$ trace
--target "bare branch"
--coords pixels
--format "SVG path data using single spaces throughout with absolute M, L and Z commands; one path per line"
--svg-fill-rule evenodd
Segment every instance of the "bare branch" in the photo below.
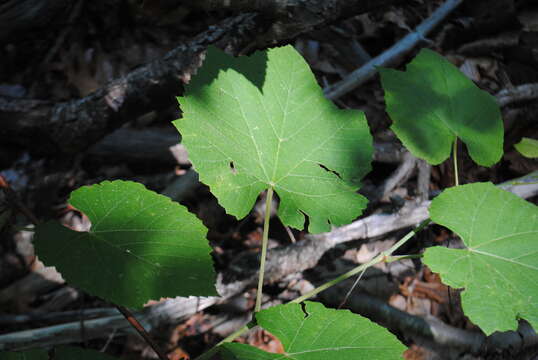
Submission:
M 56 104 L 37 100 L 0 98 L 0 141 L 9 144 L 17 144 L 47 153 L 64 152 L 75 152 L 86 148 L 123 124 L 143 114 L 155 109 L 174 105 L 174 97 L 182 93 L 182 82 L 199 66 L 200 60 L 198 55 L 210 44 L 216 44 L 232 53 L 245 53 L 287 41 L 302 33 L 310 30 L 314 27 L 330 23 L 341 18 L 350 17 L 398 1 L 394 0 L 371 1 L 347 0 L 293 0 L 286 1 L 274 0 L 274 4 L 285 4 L 285 15 L 281 14 L 275 18 L 268 20 L 254 13 L 246 13 L 227 19 L 167 53 L 163 58 L 141 66 L 125 76 L 114 80 L 82 99 Z M 243 1 L 200 1 L 201 4 L 220 4 L 229 3 L 246 9 L 258 5 L 265 9 L 264 1 L 254 2 L 250 5 Z
M 462 3 L 462 0 L 448 0 L 434 12 L 430 17 L 424 21 L 412 32 L 407 35 L 386 51 L 374 58 L 339 82 L 328 87 L 324 90 L 326 97 L 334 100 L 349 92 L 362 84 L 374 76 L 377 72 L 377 67 L 393 65 L 403 55 L 410 51 L 422 41 L 423 41 L 429 32 L 444 19 L 458 6 Z

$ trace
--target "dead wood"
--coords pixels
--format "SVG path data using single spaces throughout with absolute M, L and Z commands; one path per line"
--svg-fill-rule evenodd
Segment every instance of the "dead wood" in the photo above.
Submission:
M 123 161 L 129 163 L 144 163 L 146 162 L 167 165 L 186 165 L 191 164 L 185 156 L 186 152 L 184 148 L 177 148 L 178 142 L 180 137 L 177 131 L 170 125 L 169 129 L 156 128 L 136 129 L 121 128 L 106 136 L 88 149 L 88 155 L 92 157 L 98 157 L 104 162 L 114 163 L 119 161 Z M 373 161 L 385 163 L 399 163 L 407 152 L 402 147 L 394 142 L 376 142 L 374 145 Z
M 79 151 L 88 147 L 123 124 L 153 110 L 176 105 L 174 97 L 181 93 L 183 80 L 188 79 L 200 62 L 199 55 L 209 44 L 215 44 L 235 54 L 248 52 L 288 41 L 298 35 L 315 27 L 366 12 L 377 7 L 396 2 L 387 0 L 381 2 L 334 0 L 328 2 L 316 0 L 306 1 L 286 2 L 286 17 L 269 20 L 255 13 L 245 13 L 226 19 L 187 42 L 176 47 L 162 58 L 139 67 L 123 77 L 114 80 L 84 98 L 62 103 L 54 103 L 31 99 L 14 99 L 0 96 L 0 142 L 7 144 L 16 144 L 32 150 L 50 154 L 59 151 L 70 153 Z M 279 0 L 274 3 L 285 3 Z
M 394 307 L 381 300 L 369 295 L 361 293 L 360 295 L 352 297 L 347 303 L 345 307 L 357 313 L 385 326 L 393 332 L 401 334 L 406 338 L 439 354 L 441 359 L 461 359 L 462 353 L 468 353 L 477 356 L 483 356 L 489 354 L 497 355 L 501 353 L 513 355 L 517 355 L 525 350 L 538 344 L 538 336 L 527 322 L 521 320 L 517 331 L 498 332 L 488 336 L 479 331 L 472 331 L 458 328 L 448 325 L 433 317 L 423 317 L 409 314 Z M 348 286 L 335 286 L 320 295 L 321 301 L 332 307 L 337 307 Z

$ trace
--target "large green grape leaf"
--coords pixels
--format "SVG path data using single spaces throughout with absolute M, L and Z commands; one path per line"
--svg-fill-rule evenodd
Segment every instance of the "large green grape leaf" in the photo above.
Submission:
M 269 353 L 245 344 L 233 343 L 224 344 L 220 351 L 226 360 L 241 360 L 264 359 L 270 360 L 283 359 L 306 360 L 324 360 L 328 359 L 349 360 L 361 359 L 380 360 L 401 359 L 405 347 L 389 331 L 365 318 L 345 310 L 326 309 L 322 304 L 313 302 L 306 302 L 304 312 L 300 304 L 289 304 L 276 306 L 262 311 L 256 315 L 257 323 L 274 335 L 280 340 L 285 350 L 284 354 Z
M 91 349 L 86 349 L 70 346 L 61 346 L 55 348 L 54 359 L 57 360 L 113 360 L 118 358 L 116 358 L 101 352 Z M 40 349 L 35 349 L 19 352 L 0 352 L 0 360 L 49 360 L 48 351 Z
M 465 288 L 461 295 L 464 313 L 487 334 L 497 331 L 513 330 L 517 328 L 516 318 L 524 318 L 538 330 L 538 207 L 506 191 L 500 189 L 489 183 L 476 183 L 448 189 L 432 201 L 430 212 L 432 220 L 447 227 L 459 235 L 467 247 L 466 249 L 450 249 L 442 247 L 434 247 L 426 250 L 423 261 L 435 272 L 441 275 L 443 282 L 455 288 Z
M 325 98 L 306 62 L 291 46 L 268 50 L 266 74 L 261 91 L 242 74 L 264 70 L 255 67 L 263 62 L 256 60 L 264 54 L 259 52 L 249 57 L 232 58 L 214 48 L 209 50 L 204 65 L 186 88 L 184 97 L 178 98 L 184 117 L 174 122 L 181 135 L 195 169 L 228 213 L 240 218 L 248 214 L 261 190 L 273 187 L 280 198 L 278 214 L 283 223 L 299 229 L 304 228 L 305 214 L 309 217 L 309 229 L 312 233 L 330 230 L 330 224 L 339 225 L 349 223 L 362 212 L 367 200 L 356 193 L 361 178 L 369 171 L 372 152 L 372 141 L 364 114 L 355 110 L 341 110 Z M 236 64 L 219 71 L 213 71 L 223 62 Z
M 503 152 L 503 125 L 498 104 L 492 96 L 479 88 L 453 65 L 440 55 L 428 49 L 423 49 L 408 66 L 405 72 L 384 68 L 380 69 L 381 81 L 384 89 L 387 111 L 393 121 L 392 129 L 403 143 L 414 155 L 427 161 L 432 164 L 438 164 L 450 157 L 451 147 L 457 136 L 466 144 L 470 155 L 474 161 L 483 166 L 491 166 L 499 160 Z
M 215 276 L 209 246 L 206 239 L 207 228 L 196 217 L 179 204 L 166 197 L 147 190 L 142 184 L 117 180 L 79 188 L 70 195 L 70 204 L 87 215 L 93 224 L 89 232 L 75 232 L 54 221 L 38 226 L 34 243 L 37 255 L 49 266 L 55 266 L 69 283 L 90 293 L 119 304 L 132 307 L 140 307 L 149 299 L 193 295 L 215 295 Z

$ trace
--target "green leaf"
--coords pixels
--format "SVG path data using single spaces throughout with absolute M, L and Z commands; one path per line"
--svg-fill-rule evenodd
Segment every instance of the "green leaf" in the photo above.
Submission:
M 341 110 L 325 98 L 306 62 L 291 46 L 268 50 L 266 76 L 261 91 L 242 74 L 264 70 L 258 68 L 263 53 L 258 52 L 250 57 L 228 58 L 235 65 L 219 72 L 213 81 L 208 80 L 222 57 L 228 57 L 216 49 L 210 49 L 203 67 L 186 88 L 185 96 L 178 98 L 184 118 L 173 122 L 181 134 L 191 160 L 202 181 L 210 187 L 212 192 L 229 214 L 241 218 L 248 214 L 261 191 L 273 187 L 280 198 L 278 214 L 284 224 L 300 229 L 304 227 L 305 215 L 309 216 L 309 231 L 314 232 L 328 231 L 331 224 L 338 225 L 349 223 L 361 213 L 367 200 L 356 193 L 361 178 L 369 171 L 372 152 L 372 139 L 363 113 L 355 110 Z
M 538 326 L 538 207 L 506 191 L 500 189 L 489 183 L 476 183 L 448 189 L 432 201 L 430 212 L 432 220 L 447 227 L 459 235 L 467 247 L 466 249 L 450 249 L 442 247 L 427 248 L 423 261 L 435 272 L 441 275 L 443 282 L 454 288 L 465 288 L 461 295 L 464 313 L 487 334 L 497 331 L 515 330 L 517 326 L 516 318 L 524 318 L 537 330 Z
M 86 214 L 93 223 L 90 232 L 75 232 L 53 221 L 38 227 L 34 243 L 39 257 L 49 266 L 54 265 L 70 283 L 93 294 L 116 303 L 132 307 L 141 307 L 148 299 L 193 295 L 215 295 L 215 276 L 210 255 L 211 250 L 205 237 L 207 230 L 199 220 L 182 206 L 166 197 L 148 190 L 141 184 L 119 180 L 114 182 L 105 181 L 96 185 L 82 187 L 71 193 L 69 203 Z
M 80 360 L 113 360 L 118 358 L 116 358 L 101 352 L 91 349 L 85 349 L 77 347 L 66 346 L 55 347 L 55 360 L 71 360 L 75 359 Z M 47 350 L 37 349 L 18 352 L 7 352 L 0 355 L 0 359 L 5 360 L 48 360 L 49 358 Z
M 401 359 L 405 347 L 389 331 L 365 318 L 345 310 L 326 309 L 322 304 L 313 302 L 306 302 L 304 312 L 300 304 L 289 304 L 276 306 L 260 312 L 255 316 L 259 325 L 277 337 L 281 342 L 285 350 L 284 354 L 268 353 L 248 345 L 233 343 L 223 344 L 221 352 L 227 360 L 278 359 L 311 360 L 324 360 L 328 359 L 349 360 L 361 359 L 378 360 Z
M 393 121 L 392 129 L 405 146 L 416 156 L 425 160 L 432 164 L 438 164 L 450 157 L 451 147 L 457 136 L 466 144 L 471 157 L 477 163 L 484 166 L 491 166 L 501 158 L 503 151 L 503 125 L 498 105 L 492 96 L 479 88 L 453 65 L 440 55 L 428 49 L 423 49 L 408 66 L 405 72 L 384 68 L 380 69 L 381 80 L 385 93 L 387 111 Z
M 524 156 L 530 158 L 538 158 L 538 140 L 533 139 L 531 138 L 523 137 L 520 142 L 514 145 L 514 146 L 518 152 L 519 152 Z

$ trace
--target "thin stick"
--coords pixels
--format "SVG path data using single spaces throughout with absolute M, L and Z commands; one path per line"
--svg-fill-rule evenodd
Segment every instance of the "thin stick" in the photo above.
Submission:
M 366 270 L 366 268 L 362 270 L 362 271 L 357 278 L 350 289 L 349 289 L 344 298 L 341 302 L 338 307 L 338 309 L 341 309 L 345 304 L 353 291 L 356 287 L 360 281 Z
M 447 0 L 437 9 L 413 31 L 400 40 L 387 50 L 348 75 L 342 80 L 324 89 L 324 93 L 327 98 L 334 100 L 353 90 L 374 76 L 377 72 L 377 68 L 383 66 L 388 66 L 395 63 L 397 59 L 415 47 L 419 42 L 424 40 L 428 33 L 453 11 L 453 10 L 463 2 L 463 0 Z
M 294 236 L 292 231 L 291 230 L 288 226 L 284 225 L 284 227 L 290 239 L 291 243 L 296 243 L 296 240 Z
M 456 137 L 455 140 L 453 144 L 453 162 L 454 170 L 455 182 L 455 186 L 459 186 L 458 164 L 457 156 L 458 140 Z
M 267 192 L 266 198 L 265 215 L 263 232 L 262 245 L 261 259 L 260 263 L 258 283 L 255 308 L 255 313 L 260 311 L 263 294 L 263 286 L 265 266 L 267 250 L 268 240 L 269 222 L 271 213 L 271 209 L 273 193 L 273 189 L 274 188 L 270 187 Z
M 125 318 L 136 330 L 148 344 L 158 356 L 160 360 L 169 360 L 168 357 L 160 348 L 154 341 L 148 333 L 128 309 L 120 305 L 115 305 L 118 310 Z
M 245 333 L 250 329 L 245 325 L 231 334 L 226 337 L 226 338 L 219 342 L 216 346 L 218 346 L 234 340 L 238 337 Z

